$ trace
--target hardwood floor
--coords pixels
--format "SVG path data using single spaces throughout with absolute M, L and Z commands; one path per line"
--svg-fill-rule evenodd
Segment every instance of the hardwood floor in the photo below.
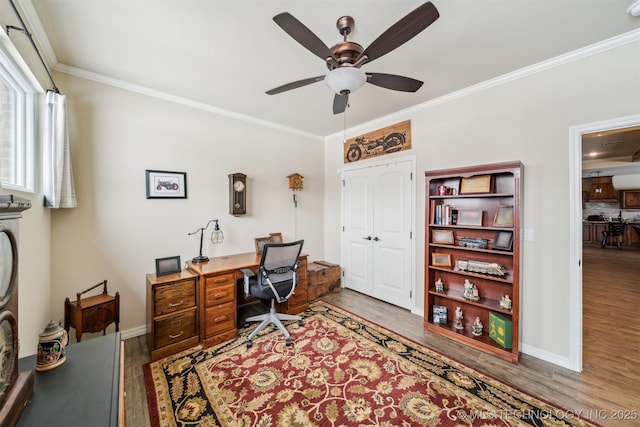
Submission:
M 423 330 L 422 318 L 403 309 L 346 289 L 322 299 L 384 326 L 449 356 L 494 376 L 518 388 L 565 408 L 581 413 L 605 426 L 640 426 L 640 251 L 592 248 L 586 247 L 583 253 L 583 372 L 579 373 L 545 362 L 525 354 L 521 355 L 520 364 L 516 365 Z M 135 427 L 150 426 L 142 368 L 149 359 L 144 336 L 126 340 L 125 380 L 127 425 Z

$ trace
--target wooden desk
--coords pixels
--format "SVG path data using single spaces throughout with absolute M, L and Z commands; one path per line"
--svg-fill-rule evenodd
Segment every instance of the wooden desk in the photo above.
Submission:
M 201 343 L 206 347 L 234 338 L 237 334 L 237 309 L 238 303 L 244 301 L 242 283 L 244 276 L 239 269 L 248 268 L 256 272 L 260 262 L 260 256 L 253 252 L 210 258 L 209 262 L 199 263 L 188 262 L 188 268 L 199 275 L 199 293 L 201 319 L 200 324 L 200 331 Z M 301 254 L 299 258 L 298 279 L 294 295 L 287 302 L 276 305 L 277 311 L 292 314 L 300 313 L 308 308 L 307 291 L 307 254 Z
M 240 270 L 246 267 L 256 272 L 261 258 L 254 252 L 238 254 L 211 258 L 207 262 L 199 263 L 188 262 L 188 268 L 182 272 L 158 277 L 154 274 L 147 274 L 147 316 L 151 331 L 148 337 L 148 345 L 151 359 L 155 360 L 191 347 L 199 343 L 206 348 L 236 337 L 238 328 L 237 309 L 238 305 L 245 303 L 242 284 L 244 276 Z M 307 289 L 307 254 L 301 254 L 299 258 L 298 277 L 295 293 L 287 302 L 277 305 L 277 311 L 294 315 L 308 309 Z
M 120 333 L 116 333 L 67 346 L 65 350 L 67 358 L 66 362 L 53 370 L 36 372 L 33 394 L 16 425 L 29 427 L 42 426 L 61 427 L 108 426 L 112 427 L 125 425 L 124 412 L 124 363 L 122 358 L 124 345 L 121 341 Z M 34 370 L 36 366 L 36 354 L 19 360 L 20 371 Z

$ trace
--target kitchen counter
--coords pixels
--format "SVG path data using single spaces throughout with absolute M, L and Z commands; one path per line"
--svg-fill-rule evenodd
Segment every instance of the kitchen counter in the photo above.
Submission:
M 583 244 L 585 245 L 598 246 L 602 244 L 603 238 L 603 232 L 608 230 L 609 221 L 590 221 L 585 219 L 583 222 Z M 622 239 L 622 243 L 623 247 L 628 248 L 640 249 L 640 221 L 634 221 L 625 221 L 627 225 L 625 232 Z

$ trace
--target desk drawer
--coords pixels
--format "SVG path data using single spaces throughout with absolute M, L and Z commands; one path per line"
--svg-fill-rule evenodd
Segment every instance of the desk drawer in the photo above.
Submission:
M 214 275 L 206 276 L 205 283 L 207 288 L 225 285 L 231 283 L 235 283 L 235 274 L 232 272 L 226 274 Z
M 195 307 L 194 309 L 177 315 L 158 320 L 155 320 L 155 325 L 154 329 L 155 333 L 155 344 L 156 348 L 160 348 L 189 338 L 197 335 L 196 312 Z
M 195 306 L 196 296 L 196 280 L 189 280 L 163 286 L 157 286 L 155 290 L 155 299 L 154 303 L 155 311 L 154 315 L 157 316 L 167 314 Z
M 236 330 L 235 300 L 231 302 L 222 304 L 216 306 L 208 307 L 205 314 L 205 335 L 207 338 L 219 333 L 232 329 Z
M 207 279 L 207 286 L 205 289 L 205 306 L 208 307 L 221 304 L 227 302 L 231 302 L 235 300 L 235 290 L 236 286 L 234 280 L 223 282 L 223 284 L 210 285 Z

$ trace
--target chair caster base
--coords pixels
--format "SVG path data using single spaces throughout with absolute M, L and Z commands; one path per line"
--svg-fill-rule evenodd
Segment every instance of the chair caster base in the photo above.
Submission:
M 285 340 L 285 344 L 287 347 L 291 346 L 292 343 L 290 338 L 286 338 Z
M 243 325 L 244 328 L 246 328 L 250 326 L 251 325 L 247 322 L 246 321 Z
M 299 327 L 302 327 L 304 324 L 302 320 L 298 320 L 298 322 L 297 322 Z
M 246 343 L 246 347 L 249 348 L 253 347 L 252 346 L 252 341 L 250 340 L 249 339 Z

